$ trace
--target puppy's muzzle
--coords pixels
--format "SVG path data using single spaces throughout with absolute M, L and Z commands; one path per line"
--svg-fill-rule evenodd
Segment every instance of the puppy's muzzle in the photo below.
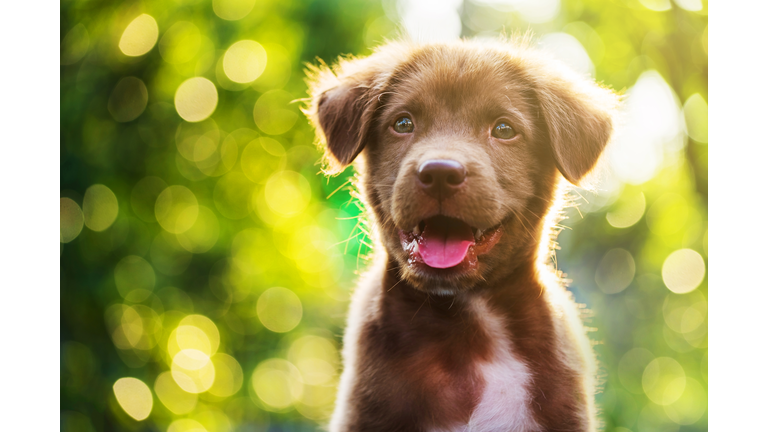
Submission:
M 466 170 L 462 164 L 454 160 L 446 159 L 434 159 L 423 162 L 418 169 L 416 182 L 427 195 L 440 201 L 444 200 L 452 196 L 461 189 L 465 182 L 466 176 Z

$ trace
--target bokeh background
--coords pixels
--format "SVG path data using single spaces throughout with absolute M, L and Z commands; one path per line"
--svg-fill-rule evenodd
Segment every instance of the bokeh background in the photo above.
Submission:
M 62 431 L 311 431 L 326 422 L 333 405 L 340 366 L 339 349 L 350 291 L 370 249 L 367 228 L 348 182 L 352 169 L 330 179 L 321 175 L 312 132 L 296 101 L 305 97 L 304 62 L 333 61 L 339 54 L 368 54 L 380 42 L 404 34 L 419 40 L 496 37 L 499 33 L 532 30 L 541 49 L 626 95 L 622 129 L 606 153 L 595 190 L 574 189 L 572 195 L 579 206 L 568 208 L 555 265 L 567 274 L 576 299 L 594 311 L 589 320 L 604 382 L 598 398 L 606 431 L 694 431 L 707 430 L 707 0 L 383 0 L 180 0 L 138 1 L 62 0 L 60 23 L 61 57 L 61 194 L 60 267 L 61 289 L 60 403 Z

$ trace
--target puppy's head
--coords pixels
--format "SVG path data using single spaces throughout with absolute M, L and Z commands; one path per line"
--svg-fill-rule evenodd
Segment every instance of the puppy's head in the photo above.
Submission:
M 612 116 L 618 101 L 616 95 L 529 49 L 510 43 L 463 42 L 444 44 L 416 45 L 405 43 L 389 43 L 367 58 L 341 60 L 334 68 L 319 67 L 310 72 L 310 103 L 306 112 L 317 129 L 331 173 L 359 158 L 360 188 L 377 224 L 379 238 L 390 256 L 399 264 L 401 275 L 417 288 L 430 292 L 458 292 L 488 281 L 534 259 L 541 232 L 541 221 L 550 206 L 559 174 L 575 184 L 593 168 L 612 132 Z

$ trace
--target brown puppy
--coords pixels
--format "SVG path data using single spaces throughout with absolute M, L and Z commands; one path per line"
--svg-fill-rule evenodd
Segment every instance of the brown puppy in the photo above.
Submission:
M 561 175 L 574 184 L 593 168 L 611 134 L 617 96 L 526 47 L 524 42 L 460 42 L 440 44 L 389 43 L 367 58 L 341 60 L 332 69 L 325 66 L 310 71 L 310 103 L 306 111 L 317 130 L 331 170 L 336 172 L 356 159 L 361 194 L 375 228 L 376 259 L 353 296 L 344 342 L 344 367 L 331 431 L 594 431 L 594 356 L 575 304 L 551 267 L 544 264 L 549 256 L 551 228 L 560 210 L 556 202 Z

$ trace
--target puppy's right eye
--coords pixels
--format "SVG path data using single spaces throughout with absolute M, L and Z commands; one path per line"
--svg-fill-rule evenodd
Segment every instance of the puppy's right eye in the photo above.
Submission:
M 499 121 L 494 127 L 492 131 L 492 136 L 499 139 L 507 140 L 516 137 L 517 133 L 510 125 L 507 121 Z
M 396 120 L 393 126 L 394 130 L 399 133 L 411 133 L 414 129 L 414 125 L 412 120 L 408 117 L 404 116 Z

